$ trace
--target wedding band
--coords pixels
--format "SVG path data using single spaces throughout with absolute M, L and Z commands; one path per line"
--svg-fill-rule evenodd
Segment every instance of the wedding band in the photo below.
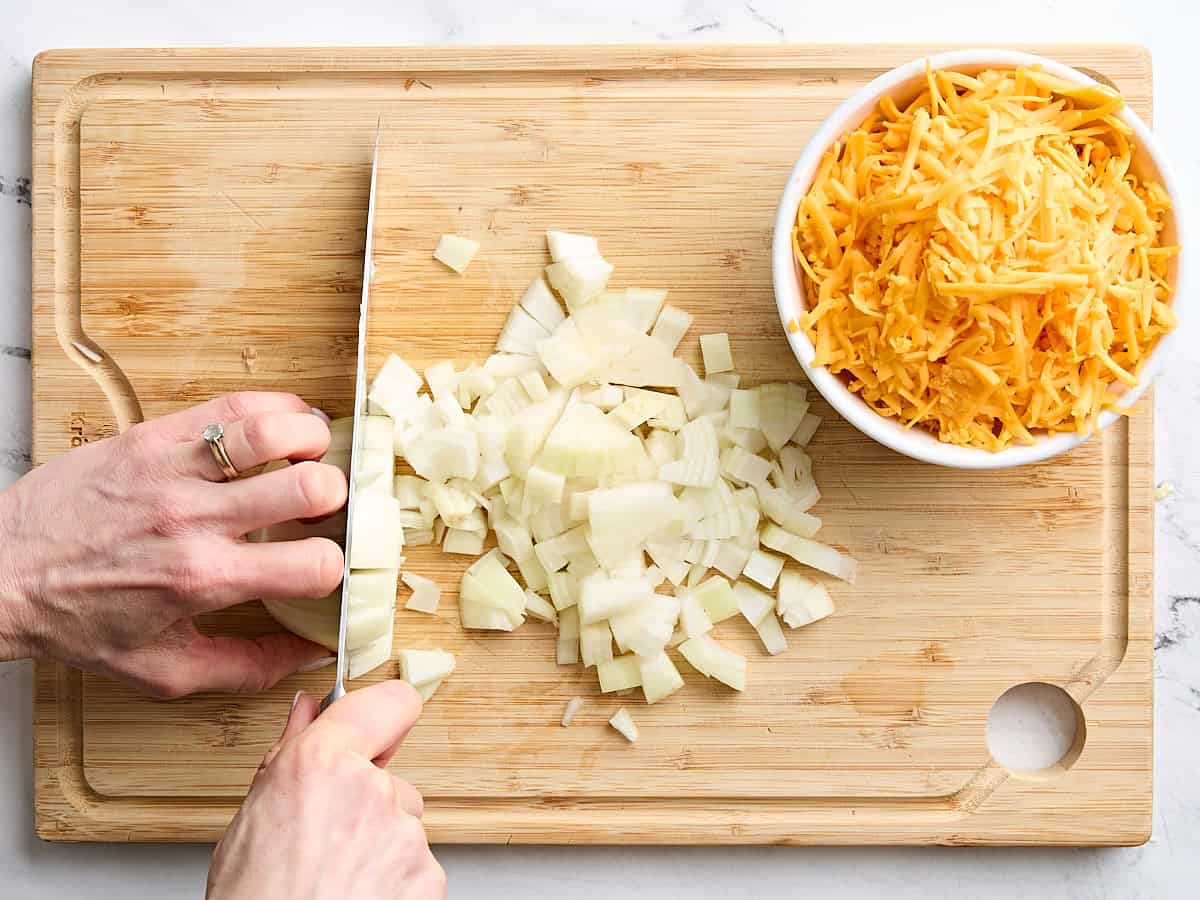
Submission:
M 223 442 L 224 433 L 223 426 L 218 422 L 205 426 L 201 436 L 207 443 L 226 481 L 235 479 L 239 476 L 239 472 L 230 459 Z

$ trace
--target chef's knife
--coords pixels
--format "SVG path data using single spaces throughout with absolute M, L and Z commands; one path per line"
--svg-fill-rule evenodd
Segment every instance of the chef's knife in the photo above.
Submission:
M 346 512 L 346 529 L 344 547 L 344 567 L 341 597 L 335 679 L 332 689 L 322 702 L 321 711 L 345 694 L 348 660 L 346 647 L 349 613 L 349 581 L 357 480 L 364 436 L 363 424 L 366 389 L 366 354 L 368 330 L 370 288 L 374 272 L 373 255 L 373 242 L 381 123 L 377 124 L 369 193 L 364 259 L 359 317 L 351 451 Z

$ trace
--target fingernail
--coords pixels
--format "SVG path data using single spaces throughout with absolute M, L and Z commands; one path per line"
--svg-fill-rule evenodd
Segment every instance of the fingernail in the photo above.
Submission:
M 289 711 L 289 715 L 294 711 L 300 699 L 304 692 L 299 690 L 294 697 Z
M 325 656 L 317 659 L 297 669 L 297 673 L 311 673 L 322 669 L 336 662 L 336 656 Z
M 315 407 L 311 407 L 311 413 L 321 419 L 327 424 L 331 424 L 331 420 L 330 416 L 320 409 Z

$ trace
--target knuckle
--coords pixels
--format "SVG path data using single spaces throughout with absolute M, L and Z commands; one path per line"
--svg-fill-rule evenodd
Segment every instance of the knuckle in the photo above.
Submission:
M 321 742 L 305 734 L 300 736 L 293 746 L 281 753 L 275 762 L 278 767 L 286 771 L 293 780 L 303 783 L 321 777 L 327 771 L 329 763 L 329 753 Z
M 423 796 L 415 786 L 398 778 L 393 778 L 395 784 L 394 788 L 396 799 L 401 805 L 409 808 L 410 814 L 418 819 L 423 815 L 424 809 Z
M 242 421 L 243 438 L 251 455 L 256 462 L 268 461 L 286 455 L 283 451 L 283 437 L 277 416 L 269 413 L 250 415 Z
M 399 840 L 411 847 L 427 846 L 426 834 L 421 820 L 411 815 L 406 815 L 399 819 L 397 826 Z
M 220 577 L 204 544 L 197 541 L 179 542 L 169 567 L 168 574 L 172 587 L 180 597 L 189 598 L 211 594 L 220 587 Z
M 273 687 L 274 681 L 260 657 L 259 664 L 246 668 L 239 676 L 232 692 L 236 694 L 256 694 Z
M 148 515 L 150 532 L 157 536 L 167 538 L 179 538 L 193 531 L 194 522 L 190 512 L 191 506 L 178 492 L 166 486 L 160 486 L 150 501 Z
M 255 392 L 243 391 L 227 394 L 222 399 L 224 413 L 228 421 L 233 421 L 245 418 L 253 413 L 257 407 L 255 400 L 257 396 Z
M 306 411 L 308 407 L 301 398 L 294 394 L 283 392 L 276 393 L 270 392 L 241 391 L 228 394 L 222 398 L 227 422 L 245 419 L 272 407 L 290 408 L 296 411 Z
M 120 439 L 133 450 L 140 450 L 144 449 L 157 440 L 153 424 L 149 422 L 142 422 L 132 426 L 123 433 Z
M 163 673 L 145 682 L 143 686 L 144 691 L 153 698 L 166 701 L 178 699 L 190 693 L 190 686 L 183 682 L 179 676 L 171 673 Z

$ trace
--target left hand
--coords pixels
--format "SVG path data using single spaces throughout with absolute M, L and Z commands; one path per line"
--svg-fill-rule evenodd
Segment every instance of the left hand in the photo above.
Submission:
M 329 427 L 306 402 L 293 394 L 234 393 L 181 412 L 134 426 L 124 434 L 80 447 L 37 468 L 0 495 L 0 660 L 30 656 L 55 660 L 122 681 L 161 699 L 205 690 L 251 692 L 265 689 L 290 673 L 329 654 L 326 649 L 284 631 L 252 639 L 206 636 L 196 629 L 193 617 L 252 599 L 320 598 L 335 589 L 343 575 L 343 554 L 333 541 L 317 538 L 266 544 L 247 544 L 243 537 L 252 530 L 284 521 L 328 515 L 346 503 L 346 479 L 338 468 L 313 462 L 329 448 Z M 227 483 L 200 431 L 210 422 L 224 425 L 226 447 L 236 469 L 246 471 L 273 460 L 311 460 Z

